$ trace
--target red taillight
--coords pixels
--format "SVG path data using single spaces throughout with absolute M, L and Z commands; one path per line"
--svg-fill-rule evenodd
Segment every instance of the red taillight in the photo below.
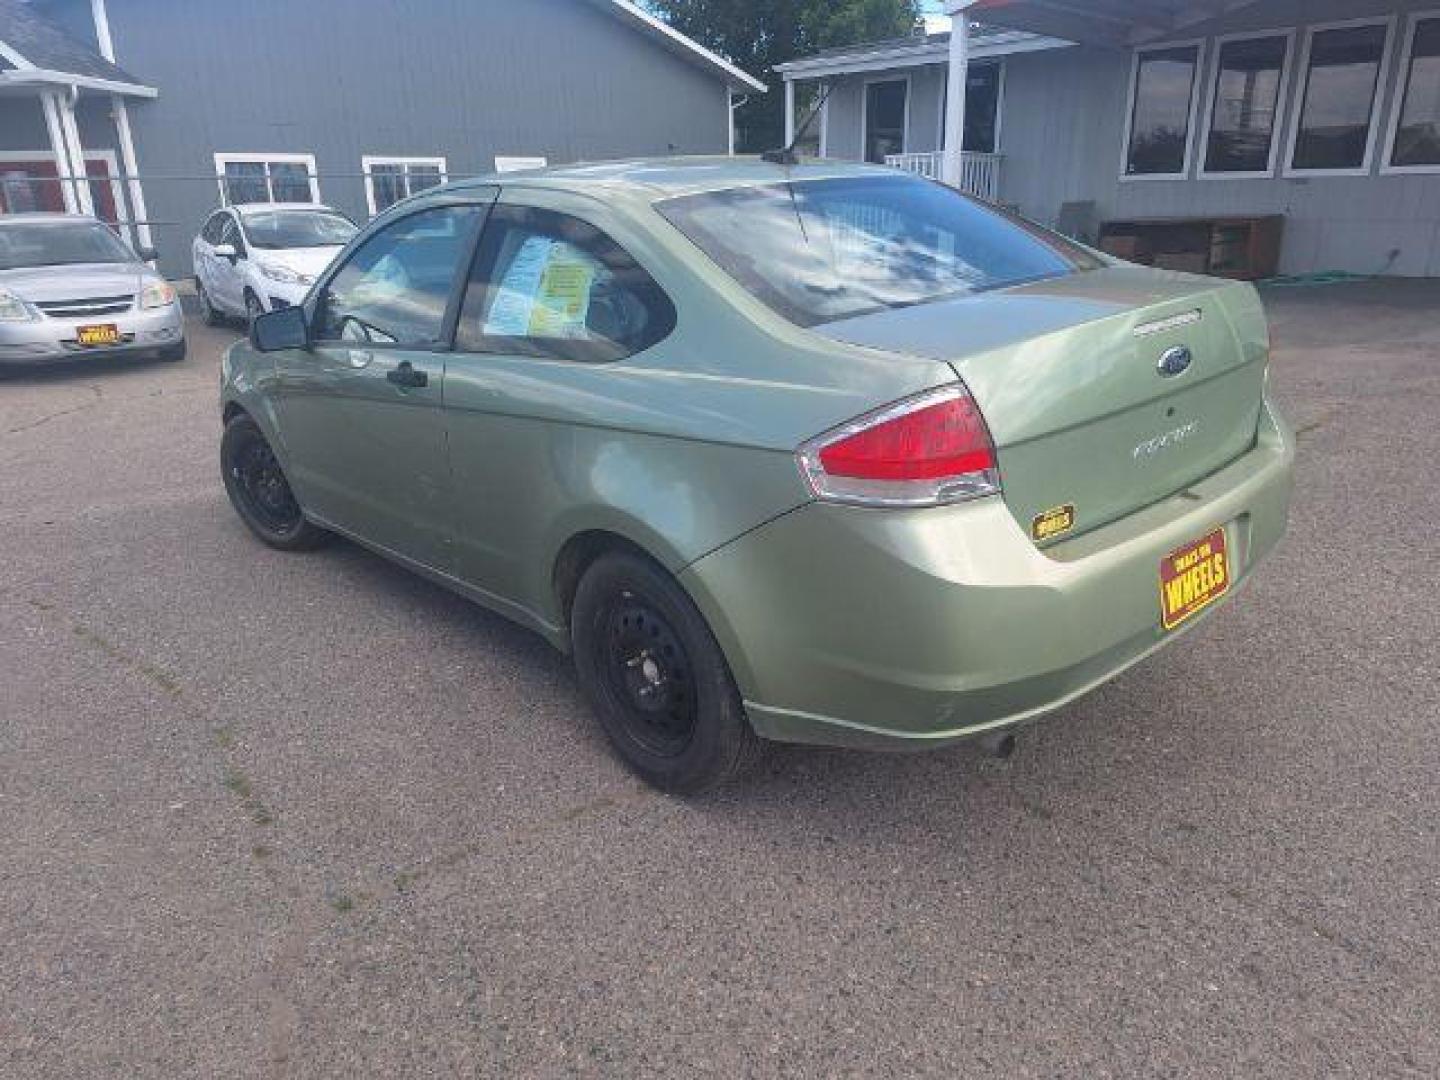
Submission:
M 994 454 L 986 428 L 973 399 L 962 397 L 939 402 L 880 423 L 823 447 L 818 457 L 828 475 L 877 480 L 927 480 L 982 471 L 995 467 Z
M 921 506 L 962 501 L 997 493 L 1000 489 L 994 447 L 982 415 L 963 385 L 930 392 L 868 415 L 802 447 L 799 460 L 817 497 L 862 504 Z

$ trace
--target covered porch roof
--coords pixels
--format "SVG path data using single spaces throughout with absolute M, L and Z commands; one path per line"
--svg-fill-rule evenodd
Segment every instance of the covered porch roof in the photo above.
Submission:
M 59 27 L 40 15 L 25 0 L 0 0 L 0 93 L 65 87 L 147 98 L 157 97 L 157 91 L 134 77 L 90 47 L 72 37 Z
M 942 32 L 828 49 L 778 65 L 774 69 L 788 81 L 825 78 L 846 74 L 948 63 L 950 57 L 951 33 Z M 977 60 L 1069 46 L 1072 42 L 997 27 L 978 26 L 971 28 L 971 58 Z
M 946 9 L 958 17 L 962 14 L 990 25 L 1066 39 L 1074 42 L 1118 48 L 1126 48 L 1175 37 L 1192 27 L 1268 0 L 951 0 Z

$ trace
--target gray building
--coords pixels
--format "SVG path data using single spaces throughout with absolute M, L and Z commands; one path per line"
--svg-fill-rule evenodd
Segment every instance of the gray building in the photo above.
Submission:
M 1105 222 L 1161 223 L 1270 217 L 1281 219 L 1279 271 L 1440 276 L 1440 0 L 1099 0 L 1062 4 L 1039 0 L 951 0 L 960 32 L 877 43 L 807 57 L 781 67 L 789 97 L 802 107 L 818 87 L 829 88 L 813 143 L 822 155 L 885 161 L 957 184 L 1039 220 L 1094 239 Z
M 732 104 L 740 95 L 763 92 L 764 85 L 624 0 L 247 0 L 0 0 L 0 212 L 70 208 L 98 213 L 160 252 L 162 268 L 174 277 L 188 273 L 188 244 L 206 213 L 222 201 L 321 200 L 361 220 L 410 192 L 452 178 L 545 161 L 552 163 L 671 153 L 724 153 L 733 147 Z

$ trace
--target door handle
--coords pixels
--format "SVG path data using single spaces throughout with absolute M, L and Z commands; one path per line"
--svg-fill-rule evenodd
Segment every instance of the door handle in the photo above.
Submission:
M 419 388 L 428 386 L 428 372 L 415 369 L 409 361 L 403 361 L 387 373 L 385 378 L 392 383 L 403 388 Z

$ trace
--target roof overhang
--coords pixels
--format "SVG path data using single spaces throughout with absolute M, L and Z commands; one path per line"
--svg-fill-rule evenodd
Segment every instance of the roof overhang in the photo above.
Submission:
M 915 42 L 881 42 L 870 48 L 859 47 L 839 55 L 821 55 L 790 61 L 775 68 L 787 81 L 826 78 L 842 75 L 948 63 L 950 55 L 949 41 L 919 39 Z M 1007 31 L 990 34 L 972 44 L 968 54 L 972 61 L 988 59 L 1023 53 L 1070 47 L 1074 42 L 1033 34 Z
M 1076 42 L 1116 48 L 1128 48 L 1179 36 L 1192 27 L 1271 0 L 979 0 L 963 8 L 967 16 L 986 24 L 1066 39 Z
M 8 90 L 70 88 L 127 96 L 152 99 L 158 97 L 158 92 L 155 88 L 144 85 L 31 67 L 0 72 L 0 91 Z
M 731 89 L 749 93 L 765 93 L 765 84 L 628 0 L 590 0 L 652 38 L 659 45 L 689 61 L 708 68 L 725 81 Z

